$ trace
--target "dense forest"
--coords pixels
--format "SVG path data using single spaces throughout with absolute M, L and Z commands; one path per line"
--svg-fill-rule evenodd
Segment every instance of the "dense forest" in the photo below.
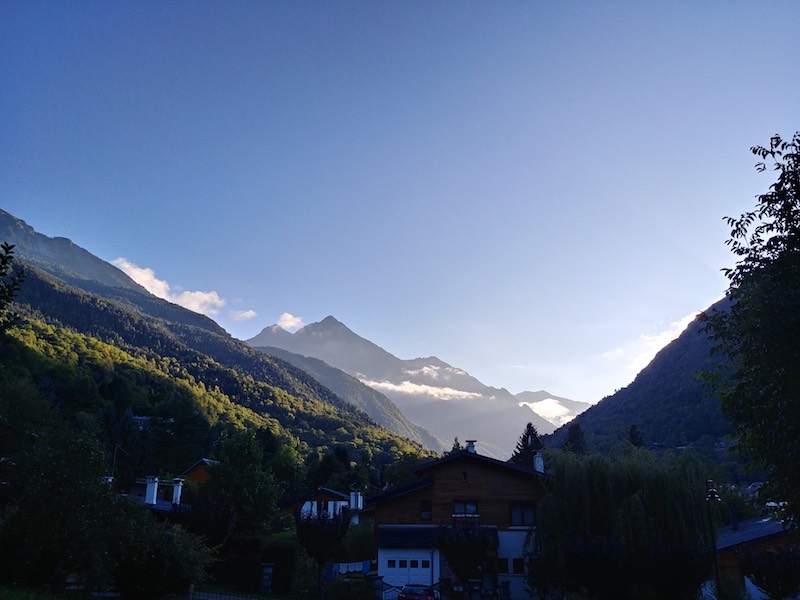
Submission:
M 176 472 L 201 457 L 213 453 L 215 441 L 223 431 L 247 428 L 265 429 L 304 459 L 340 447 L 367 454 L 375 469 L 407 454 L 425 454 L 421 447 L 376 425 L 365 413 L 348 404 L 304 372 L 287 363 L 256 351 L 233 339 L 193 324 L 154 319 L 121 303 L 102 298 L 63 283 L 32 267 L 16 302 L 25 324 L 10 331 L 3 341 L 2 363 L 7 366 L 2 385 L 38 390 L 68 414 L 82 412 L 95 417 L 104 428 L 110 449 L 118 442 L 117 433 L 126 414 L 153 418 L 160 423 L 170 423 L 171 449 L 151 453 L 155 462 L 145 466 L 154 472 Z

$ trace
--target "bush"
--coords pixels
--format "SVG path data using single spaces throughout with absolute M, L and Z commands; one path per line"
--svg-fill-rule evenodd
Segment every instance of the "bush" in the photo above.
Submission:
M 115 552 L 116 564 L 112 574 L 118 590 L 124 598 L 154 598 L 168 594 L 185 593 L 191 583 L 202 581 L 205 577 L 205 570 L 212 560 L 211 552 L 206 548 L 198 537 L 187 532 L 180 526 L 156 522 L 146 508 L 127 502 L 120 517 L 115 535 Z

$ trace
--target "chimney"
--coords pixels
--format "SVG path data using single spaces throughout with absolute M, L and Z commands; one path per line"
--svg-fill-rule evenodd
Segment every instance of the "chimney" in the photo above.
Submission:
M 466 448 L 467 452 L 474 454 L 476 454 L 476 450 L 475 445 L 477 440 L 466 440 Z
M 173 478 L 173 486 L 172 503 L 175 505 L 180 505 L 181 502 L 182 488 L 185 479 L 179 478 Z
M 534 470 L 540 473 L 544 473 L 544 461 L 541 452 L 536 451 L 534 455 Z
M 363 497 L 359 491 L 350 491 L 350 500 L 349 507 L 351 511 L 363 509 Z
M 144 499 L 144 504 L 155 505 L 156 503 L 158 488 L 158 477 L 154 476 L 147 476 L 146 481 L 146 489 Z

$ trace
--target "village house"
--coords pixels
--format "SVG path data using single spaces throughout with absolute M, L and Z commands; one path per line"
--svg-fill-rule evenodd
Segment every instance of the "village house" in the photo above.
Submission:
M 449 524 L 471 520 L 487 530 L 490 540 L 482 571 L 481 584 L 484 589 L 507 598 L 525 598 L 525 543 L 536 528 L 536 505 L 546 492 L 551 479 L 544 473 L 540 455 L 528 468 L 477 454 L 474 441 L 468 439 L 466 448 L 425 464 L 416 470 L 419 481 L 403 488 L 388 491 L 368 501 L 365 512 L 374 522 L 377 540 L 377 572 L 385 584 L 396 587 L 409 583 L 423 583 L 441 589 L 446 579 L 454 584 L 452 572 L 440 549 L 442 529 Z
M 727 590 L 731 594 L 736 594 L 759 600 L 766 597 L 742 571 L 739 553 L 751 549 L 780 553 L 783 548 L 796 548 L 800 540 L 797 530 L 786 528 L 780 520 L 768 516 L 752 518 L 741 522 L 736 521 L 722 530 L 716 540 L 717 554 L 717 566 L 723 590 Z
M 126 495 L 141 502 L 156 512 L 165 513 L 173 512 L 182 507 L 186 508 L 182 501 L 183 488 L 186 482 L 205 483 L 209 478 L 209 468 L 218 462 L 207 458 L 201 458 L 189 467 L 178 477 L 166 479 L 161 479 L 156 476 L 149 476 L 135 479 L 128 489 Z M 108 477 L 109 482 L 114 478 Z
M 359 522 L 360 513 L 364 507 L 364 500 L 362 494 L 358 491 L 351 491 L 349 494 L 325 487 L 319 487 L 303 499 L 300 508 L 301 515 L 313 517 L 322 512 L 332 516 L 340 512 L 345 509 L 349 510 L 350 516 L 351 524 L 357 525 Z

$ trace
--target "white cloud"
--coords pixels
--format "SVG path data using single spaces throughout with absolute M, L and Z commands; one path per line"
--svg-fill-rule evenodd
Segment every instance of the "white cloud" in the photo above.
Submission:
M 373 381 L 361 379 L 362 383 L 377 390 L 397 393 L 419 395 L 426 395 L 438 400 L 463 400 L 482 397 L 479 393 L 457 390 L 452 388 L 432 386 L 405 381 L 399 384 L 386 381 Z
M 435 365 L 428 365 L 415 369 L 403 369 L 404 373 L 412 377 L 419 376 L 426 377 L 435 380 L 443 379 L 444 380 L 448 380 L 455 375 L 466 375 L 465 371 L 452 367 L 442 367 Z
M 184 291 L 176 294 L 171 291 L 169 283 L 157 277 L 153 269 L 140 267 L 124 258 L 120 257 L 111 262 L 153 295 L 177 304 L 195 312 L 212 316 L 217 315 L 226 302 L 216 291 Z
M 547 398 L 540 401 L 534 402 L 520 402 L 519 406 L 526 405 L 534 412 L 540 416 L 552 422 L 562 425 L 572 420 L 569 409 L 563 406 L 558 400 L 551 398 Z
M 420 368 L 412 370 L 413 369 L 403 369 L 403 372 L 407 375 L 414 377 L 415 376 L 422 376 L 430 378 L 435 380 L 439 378 L 439 368 L 436 366 L 424 366 Z
M 138 266 L 124 258 L 120 257 L 112 261 L 113 264 L 125 273 L 132 279 L 154 295 L 163 299 L 170 299 L 169 291 L 170 285 L 165 281 L 157 278 L 154 271 L 149 268 L 138 267 Z
M 219 296 L 216 291 L 205 292 L 199 291 L 184 291 L 177 295 L 172 297 L 172 301 L 195 312 L 210 315 L 216 315 L 225 304 L 225 300 Z
M 277 323 L 280 327 L 288 331 L 293 331 L 298 329 L 304 326 L 304 323 L 302 317 L 295 316 L 287 312 L 283 312 L 280 316 Z
M 231 318 L 236 321 L 243 321 L 252 319 L 256 317 L 257 315 L 256 311 L 252 310 L 240 310 L 238 311 L 232 311 L 230 314 Z

